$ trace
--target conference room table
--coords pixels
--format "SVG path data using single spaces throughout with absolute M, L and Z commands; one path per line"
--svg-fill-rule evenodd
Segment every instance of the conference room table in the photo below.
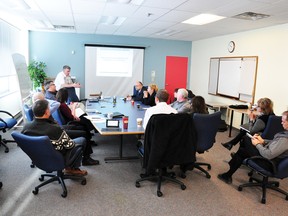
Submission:
M 133 105 L 130 100 L 124 101 L 123 98 L 117 97 L 116 99 L 116 103 L 113 103 L 113 98 L 105 98 L 98 101 L 94 99 L 88 99 L 86 102 L 86 113 L 88 114 L 87 118 L 91 121 L 95 128 L 99 133 L 100 135 L 105 136 L 120 136 L 119 151 L 119 156 L 111 157 L 106 157 L 104 162 L 123 161 L 139 159 L 139 156 L 123 156 L 123 137 L 126 135 L 140 135 L 144 134 L 144 130 L 143 126 L 137 126 L 137 118 L 144 118 L 145 110 L 150 106 L 144 105 L 140 102 L 135 101 Z M 111 130 L 107 129 L 106 125 L 106 121 L 110 113 L 114 113 L 117 112 L 129 117 L 128 118 L 128 128 L 126 129 L 123 128 L 123 124 L 122 117 L 113 117 L 113 120 L 119 120 L 119 129 L 115 129 L 115 128 Z

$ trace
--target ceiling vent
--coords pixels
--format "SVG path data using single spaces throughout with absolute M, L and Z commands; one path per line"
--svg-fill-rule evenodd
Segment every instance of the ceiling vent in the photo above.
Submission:
M 73 30 L 76 28 L 73 26 L 59 25 L 53 25 L 56 30 Z
M 244 12 L 246 13 L 242 13 L 232 17 L 232 18 L 236 18 L 240 19 L 249 20 L 255 21 L 261 19 L 270 17 L 270 15 L 263 14 L 251 12 Z

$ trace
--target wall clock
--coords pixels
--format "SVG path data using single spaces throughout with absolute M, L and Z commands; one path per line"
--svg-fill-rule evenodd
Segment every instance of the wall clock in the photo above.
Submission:
M 234 52 L 235 48 L 235 42 L 234 41 L 230 41 L 228 44 L 228 50 L 230 53 Z

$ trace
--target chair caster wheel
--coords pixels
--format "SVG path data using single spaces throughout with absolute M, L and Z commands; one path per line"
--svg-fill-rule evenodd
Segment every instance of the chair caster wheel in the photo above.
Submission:
M 31 168 L 35 168 L 35 165 L 31 164 L 30 166 Z
M 135 185 L 138 189 L 140 187 L 140 183 L 138 182 L 136 182 Z
M 274 184 L 276 185 L 274 186 L 279 187 L 280 185 L 280 183 L 278 182 Z
M 212 176 L 208 174 L 207 173 L 206 178 L 210 179 L 211 177 Z
M 185 185 L 181 185 L 181 189 L 184 190 L 186 189 L 186 186 Z
M 61 195 L 63 198 L 67 197 L 67 192 L 66 191 L 61 194 Z
M 81 185 L 86 185 L 87 182 L 85 178 L 84 180 L 81 181 Z
M 0 188 L 2 188 L 3 184 L 4 183 L 0 182 Z
M 163 195 L 164 194 L 160 191 L 157 191 L 157 195 L 158 197 L 162 197 Z
M 41 176 L 39 179 L 39 181 L 43 181 L 44 180 L 44 176 Z
M 182 173 L 180 175 L 181 178 L 185 179 L 186 178 L 186 174 Z
M 285 199 L 288 200 L 288 196 L 287 195 Z M 0 188 L 1 188 L 1 187 L 0 186 Z
M 211 165 L 208 165 L 207 168 L 209 170 L 211 170 Z
M 249 181 L 250 183 L 254 181 L 253 180 L 252 178 L 249 178 Z
M 238 191 L 242 191 L 243 188 L 239 186 L 238 189 Z
M 249 175 L 250 177 L 253 175 L 253 171 L 251 171 L 248 173 L 248 177 Z
M 5 153 L 8 153 L 9 151 L 9 149 L 5 149 Z
M 38 189 L 35 188 L 32 192 L 35 196 L 36 195 L 38 194 Z
M 261 203 L 264 204 L 266 203 L 266 199 L 264 198 L 262 198 Z

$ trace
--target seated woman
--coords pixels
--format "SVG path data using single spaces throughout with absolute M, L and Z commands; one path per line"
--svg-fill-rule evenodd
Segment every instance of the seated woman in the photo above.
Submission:
M 205 99 L 201 96 L 194 96 L 192 100 L 192 114 L 195 113 L 208 114 L 208 109 L 206 105 Z
M 259 114 L 259 115 L 256 116 L 254 112 L 251 111 L 249 115 L 249 122 L 246 126 L 249 128 L 250 134 L 254 135 L 254 134 L 262 132 L 265 128 L 269 117 L 271 115 L 275 115 L 273 111 L 273 102 L 268 98 L 260 98 L 257 102 L 257 110 Z M 240 131 L 238 135 L 234 138 L 228 142 L 224 143 L 222 143 L 223 147 L 227 148 L 229 151 L 235 145 L 246 135 L 246 131 L 242 129 L 240 129 Z
M 100 161 L 96 160 L 95 160 L 90 157 L 90 154 L 93 153 L 91 146 L 92 143 L 93 145 L 93 141 L 89 140 L 91 139 L 91 135 L 90 131 L 94 129 L 94 127 L 90 121 L 83 116 L 80 116 L 80 118 L 76 116 L 76 107 L 78 102 L 72 102 L 70 103 L 71 107 L 71 110 L 69 107 L 66 103 L 66 102 L 68 98 L 68 92 L 66 88 L 62 88 L 57 92 L 56 97 L 57 101 L 61 103 L 59 109 L 61 114 L 67 123 L 73 121 L 75 121 L 80 124 L 76 125 L 74 129 L 83 130 L 86 132 L 86 136 L 88 139 L 87 145 L 89 150 L 89 153 L 85 154 L 88 156 L 83 158 L 82 164 L 85 165 L 98 165 Z
M 142 92 L 144 93 L 144 94 L 142 103 L 146 105 L 154 106 L 156 105 L 155 100 L 155 96 L 158 90 L 158 88 L 156 84 L 150 84 L 148 87 L 147 91 Z
M 242 164 L 243 160 L 249 157 L 256 156 L 261 156 L 270 160 L 277 166 L 278 162 L 284 158 L 288 156 L 288 111 L 284 111 L 282 115 L 282 124 L 284 131 L 276 134 L 273 140 L 264 140 L 260 135 L 256 134 L 251 138 L 247 136 L 240 142 L 240 146 L 238 150 L 229 162 L 229 170 L 226 172 L 218 175 L 218 178 L 228 184 L 232 184 L 232 176 L 238 169 Z M 261 162 L 260 166 L 265 166 Z

